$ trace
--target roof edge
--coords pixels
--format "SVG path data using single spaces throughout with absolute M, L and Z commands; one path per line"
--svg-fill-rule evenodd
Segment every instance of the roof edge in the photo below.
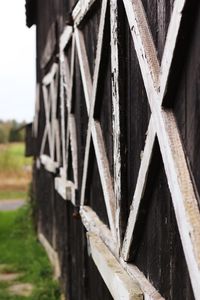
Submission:
M 36 0 L 26 0 L 25 6 L 26 14 L 26 25 L 29 29 L 32 25 L 36 25 L 37 15 L 37 8 L 36 10 L 37 5 Z

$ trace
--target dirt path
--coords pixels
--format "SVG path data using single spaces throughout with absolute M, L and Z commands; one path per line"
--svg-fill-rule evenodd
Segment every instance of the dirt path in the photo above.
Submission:
M 15 210 L 19 208 L 25 204 L 25 200 L 17 200 L 13 199 L 15 200 L 1 200 L 0 203 L 0 211 L 11 211 Z

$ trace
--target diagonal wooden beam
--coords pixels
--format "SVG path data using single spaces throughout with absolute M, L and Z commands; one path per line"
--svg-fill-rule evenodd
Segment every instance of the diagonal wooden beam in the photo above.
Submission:
M 47 87 L 43 85 L 42 87 L 44 103 L 45 113 L 46 122 L 45 127 L 46 133 L 44 134 L 42 144 L 41 149 L 40 151 L 42 155 L 45 147 L 45 144 L 48 139 L 49 145 L 50 155 L 52 151 L 51 148 L 51 134 L 50 119 L 49 121 L 50 116 L 50 112 L 51 104 L 48 100 L 48 94 Z
M 153 40 L 147 21 L 144 9 L 141 0 L 123 0 L 123 1 L 127 16 L 134 44 L 140 66 L 141 71 L 143 78 L 146 91 L 148 97 L 151 97 L 155 90 L 159 89 L 159 76 L 160 68 L 155 47 Z
M 114 190 L 116 205 L 116 210 L 115 214 L 116 222 L 116 227 L 117 237 L 119 248 L 121 248 L 121 241 L 122 237 L 121 228 L 121 224 L 120 220 L 121 216 L 121 164 L 120 141 L 120 120 L 119 103 L 120 99 L 119 94 L 119 69 L 118 36 L 118 10 L 117 1 L 111 0 L 110 3 L 110 21 L 111 43 L 111 63 L 112 85 L 112 107 L 113 111 L 112 118 L 113 140 L 113 145 L 114 179 Z
M 67 102 L 68 111 L 71 113 L 72 107 L 72 98 L 73 92 L 74 78 L 75 66 L 74 68 L 75 64 L 75 38 L 73 34 L 72 40 L 71 55 L 70 72 L 70 88 L 68 97 Z
M 162 100 L 166 91 L 168 78 L 174 54 L 176 44 L 179 31 L 182 18 L 182 14 L 184 7 L 186 3 L 186 0 L 175 0 L 172 14 L 169 26 L 167 35 L 163 54 L 160 71 L 160 91 L 159 96 Z
M 56 113 L 57 99 L 56 95 L 57 95 L 53 82 L 54 84 L 54 78 L 50 85 L 50 96 L 49 98 L 51 102 L 51 123 L 50 121 L 51 127 L 51 138 L 49 142 L 51 143 L 51 157 L 54 162 L 55 158 L 55 129 Z
M 153 125 L 153 119 L 151 118 L 147 135 L 143 157 L 140 168 L 132 203 L 130 210 L 130 212 L 127 229 L 123 243 L 122 254 L 125 260 L 128 260 L 129 252 L 133 234 L 139 211 L 140 204 L 143 191 L 145 187 L 146 178 L 148 171 L 151 156 L 156 134 Z M 162 71 L 162 65 L 161 67 L 161 71 L 160 75 L 161 79 L 160 81 L 163 86 L 167 84 L 167 80 L 171 66 L 172 62 L 173 54 L 179 30 L 181 20 L 180 13 L 184 7 L 185 1 L 177 0 L 174 4 L 174 9 L 167 36 L 167 39 L 166 43 L 162 62 L 164 73 Z M 161 104 L 163 100 L 165 88 L 161 87 L 158 97 Z M 174 24 L 176 24 L 175 31 L 173 28 Z M 178 22 L 176 21 L 178 16 Z M 165 57 L 168 55 L 168 58 Z
M 64 30 L 60 38 L 60 53 L 63 53 L 64 50 L 68 44 L 72 37 L 73 31 L 73 27 L 68 25 L 66 26 L 65 26 Z
M 93 117 L 96 97 L 100 65 L 102 51 L 103 41 L 103 37 L 105 25 L 105 21 L 108 1 L 104 0 L 102 3 L 102 7 L 100 21 L 98 38 L 96 56 L 93 80 L 92 98 L 89 115 L 88 129 L 87 140 L 91 140 L 91 132 L 93 138 L 94 148 L 96 149 L 96 153 L 97 163 L 99 167 L 100 176 L 103 189 L 104 197 L 106 205 L 110 227 L 113 235 L 116 239 L 115 217 L 116 205 L 114 193 L 112 183 L 112 181 L 109 169 L 109 165 L 102 134 L 101 128 L 98 124 L 93 121 Z M 89 159 L 89 150 L 86 154 Z M 97 151 L 99 148 L 99 154 Z M 107 181 L 104 179 L 107 178 Z
M 78 26 L 82 22 L 86 15 L 90 10 L 92 6 L 98 0 L 80 0 L 82 1 L 78 1 L 72 12 L 72 17 L 75 25 Z
M 105 145 L 103 141 L 103 137 L 101 128 L 99 122 L 92 120 L 91 126 L 91 130 L 94 147 L 97 160 L 97 163 L 101 181 L 103 192 L 105 202 L 109 221 L 110 227 L 114 237 L 116 238 L 115 216 L 116 208 L 115 196 L 114 193 L 112 179 L 110 174 L 109 165 L 106 152 Z
M 89 64 L 88 60 L 85 46 L 84 39 L 82 32 L 75 28 L 75 32 L 76 44 L 79 62 L 84 93 L 87 111 L 87 112 L 89 116 L 89 111 L 92 92 L 92 81 L 90 72 L 89 68 Z M 90 144 L 87 145 L 87 141 L 86 140 L 85 154 L 82 179 L 80 203 L 82 207 L 83 206 L 85 201 L 85 192 L 87 176 L 88 166 L 89 154 L 89 150 Z M 86 155 L 86 151 L 88 152 Z
M 114 256 L 115 255 L 117 258 L 118 254 L 117 250 L 118 248 L 117 243 L 112 239 L 112 235 L 110 229 L 101 221 L 96 213 L 88 206 L 83 205 L 85 206 L 81 206 L 80 211 L 82 222 L 88 232 L 91 232 L 97 234 L 103 241 L 110 250 Z
M 60 146 L 61 142 L 60 135 L 60 131 L 59 122 L 57 118 L 55 121 L 55 141 L 56 157 L 56 161 L 60 167 L 61 161 L 61 157 Z
M 200 284 L 199 286 L 200 278 L 200 216 L 198 204 L 188 167 L 177 125 L 173 113 L 170 111 L 165 111 L 153 102 L 151 106 L 157 134 L 165 169 L 166 174 L 174 208 L 179 231 L 187 264 L 195 296 L 198 298 L 200 294 Z
M 66 26 L 65 30 L 63 34 L 60 39 L 60 58 L 61 80 L 61 95 L 62 103 L 61 108 L 62 116 L 61 114 L 62 132 L 62 137 L 63 141 L 62 144 L 63 162 L 63 166 L 60 170 L 60 177 L 56 177 L 55 184 L 56 188 L 60 195 L 65 199 L 69 196 L 69 192 L 70 188 L 68 184 L 67 174 L 68 170 L 68 158 L 69 146 L 71 143 L 72 157 L 72 167 L 74 175 L 74 182 L 71 188 L 71 196 L 69 197 L 75 206 L 75 191 L 78 187 L 78 167 L 76 133 L 76 126 L 74 117 L 71 113 L 71 107 L 73 87 L 74 68 L 75 48 L 75 39 L 72 34 L 72 30 L 70 26 Z M 65 54 L 65 49 L 70 41 L 72 42 L 71 49 L 71 59 L 69 63 L 68 58 Z M 65 113 L 67 113 L 67 129 L 66 131 L 65 124 Z
M 74 183 L 76 190 L 78 187 L 78 163 L 77 148 L 77 144 L 76 129 L 75 116 L 73 114 L 69 114 L 68 119 L 69 117 L 69 130 L 70 140 L 72 155 L 72 165 L 74 177 Z
M 138 16 L 137 10 L 141 3 L 137 1 L 132 0 L 132 4 L 129 0 L 124 0 L 128 18 L 134 23 L 132 33 L 134 43 L 140 66 L 148 97 L 149 102 L 160 147 L 166 174 L 171 194 L 177 222 L 180 234 L 188 268 L 195 296 L 197 299 L 200 292 L 200 233 L 200 217 L 197 199 L 195 193 L 184 152 L 179 133 L 173 113 L 169 110 L 165 110 L 161 108 L 161 104 L 165 89 L 173 56 L 172 52 L 171 54 L 166 68 L 166 72 L 163 76 L 163 84 L 160 94 L 155 86 L 152 84 L 154 79 L 150 77 L 150 71 L 148 58 L 149 54 L 149 45 L 145 43 L 148 33 L 148 29 L 145 25 L 145 30 L 146 34 L 143 33 L 137 20 Z M 180 15 L 176 22 L 175 35 L 172 39 L 173 42 L 171 47 L 173 53 L 176 41 L 180 25 L 181 17 L 181 13 L 185 3 L 185 1 L 176 0 L 175 5 L 174 19 L 177 15 L 177 11 Z M 164 52 L 163 64 L 166 63 L 165 53 L 170 53 L 170 49 L 168 49 L 169 42 L 167 42 L 165 51 Z M 133 5 L 132 17 L 130 19 L 130 13 L 126 8 L 131 6 L 129 5 Z M 142 59 L 141 55 L 142 51 L 144 56 L 146 59 Z M 172 32 L 171 25 L 168 33 Z M 140 10 L 139 16 L 143 15 Z M 133 19 L 133 14 L 135 17 L 135 22 Z M 170 40 L 170 36 L 168 34 L 168 40 Z M 137 7 L 133 8 L 136 3 Z M 172 19 L 171 24 L 175 21 Z M 149 71 L 145 74 L 145 70 Z
M 56 114 L 57 112 L 57 107 L 58 75 L 58 66 L 55 62 L 51 68 L 50 72 L 43 78 L 42 83 L 42 88 L 44 104 L 46 121 L 43 138 L 42 140 L 40 152 L 41 160 L 46 165 L 47 169 L 54 173 L 60 162 L 60 145 L 59 138 L 60 140 L 59 126 Z M 48 142 L 50 153 L 50 157 L 47 157 L 47 155 L 43 155 L 44 153 L 45 145 L 48 140 Z M 51 114 L 52 120 L 50 120 L 50 112 Z M 56 159 L 55 157 L 56 154 Z
M 60 58 L 60 101 L 61 121 L 61 131 L 62 155 L 62 159 L 64 172 L 65 174 L 66 168 L 66 152 L 65 154 L 66 146 L 66 138 L 65 119 L 65 114 L 66 110 L 64 94 L 64 54 L 61 50 L 59 60 Z
M 76 47 L 78 56 L 82 80 L 84 93 L 85 97 L 86 105 L 86 107 L 89 115 L 89 111 L 92 94 L 92 80 L 90 72 L 88 59 L 86 50 L 85 45 L 83 33 L 77 28 L 75 28 L 74 33 L 75 31 Z
M 54 63 L 51 68 L 50 72 L 46 75 L 44 77 L 42 81 L 43 85 L 48 86 L 46 85 L 50 85 L 53 80 L 53 77 L 54 79 L 56 73 L 58 69 L 58 67 L 57 63 Z
M 128 223 L 125 235 L 123 242 L 122 251 L 121 253 L 124 260 L 127 261 L 129 258 L 129 254 L 130 248 L 132 241 L 136 224 L 139 212 L 141 202 L 146 186 L 147 179 L 151 160 L 153 152 L 153 148 L 155 140 L 156 134 L 153 123 L 153 119 L 151 118 L 148 128 L 147 132 L 147 136 L 143 153 L 140 167 L 133 198 L 130 210 L 128 221 Z
M 139 286 L 143 293 L 144 300 L 165 300 L 150 282 L 139 269 L 135 265 L 124 262 L 123 259 L 120 259 L 120 262 L 124 269 L 126 270 L 130 277 L 131 277 L 138 282 Z
M 101 182 L 103 187 L 103 191 L 110 225 L 112 233 L 116 238 L 115 219 L 115 208 L 116 206 L 114 194 L 112 186 L 112 181 L 109 169 L 109 165 L 105 149 L 101 128 L 94 120 L 93 118 L 98 82 L 101 57 L 103 41 L 103 37 L 105 24 L 105 19 L 107 7 L 107 0 L 104 0 L 102 3 L 101 13 L 97 46 L 94 74 L 92 83 L 89 67 L 83 36 L 81 32 L 76 28 L 75 33 L 77 49 L 79 60 L 84 90 L 85 95 L 86 105 L 89 117 L 88 128 L 86 143 L 86 148 L 85 153 L 83 174 L 81 190 L 81 205 L 84 205 L 85 191 L 86 182 L 88 166 L 89 154 L 90 147 L 91 141 L 91 135 L 93 140 L 96 157 L 100 175 Z M 107 183 L 105 180 L 106 177 Z
M 63 58 L 61 64 L 62 71 L 63 91 L 62 89 L 63 97 L 63 113 L 61 117 L 62 126 L 63 130 L 63 139 L 64 139 L 62 144 L 63 146 L 63 172 L 64 177 L 66 177 L 67 171 L 68 165 L 67 167 L 68 160 L 68 156 L 69 136 L 69 118 L 67 118 L 67 131 L 65 127 L 66 122 L 65 117 L 65 113 L 69 114 L 69 101 L 70 87 L 70 83 L 69 83 L 71 79 L 70 76 L 70 72 L 69 67 L 68 60 L 65 56 L 64 52 L 62 51 L 61 55 Z M 66 100 L 65 98 L 65 93 L 67 98 Z
M 75 52 L 75 39 L 76 38 L 72 37 L 71 61 L 72 62 L 68 63 L 68 58 L 64 55 L 65 60 L 64 67 L 65 65 L 64 72 L 64 76 L 66 95 L 66 101 L 65 105 L 67 109 L 68 122 L 67 127 L 66 146 L 65 156 L 66 158 L 66 173 L 67 175 L 68 163 L 68 153 L 70 141 L 71 131 L 70 118 L 73 89 L 74 66 Z M 74 152 L 72 154 L 73 158 L 74 156 L 76 157 L 78 153 Z M 77 174 L 77 168 L 74 169 L 74 174 Z M 75 184 L 77 188 L 77 176 L 75 176 L 76 180 L 75 178 L 76 183 Z M 75 133 L 74 131 L 73 135 L 76 139 Z M 73 147 L 75 152 L 77 147 Z M 75 158 L 76 161 L 77 159 L 78 158 Z M 73 159 L 74 162 L 74 158 Z
M 144 299 L 143 294 L 139 286 L 137 281 L 132 279 L 123 268 L 120 263 L 116 259 L 98 236 L 92 233 L 87 234 L 89 245 L 89 249 L 92 257 L 99 271 L 113 298 L 113 299 L 118 300 L 126 299 L 129 300 L 140 300 Z
M 48 130 L 47 131 L 47 126 L 45 126 L 45 127 L 42 140 L 40 150 L 40 154 L 41 156 L 44 152 L 46 142 L 47 138 Z

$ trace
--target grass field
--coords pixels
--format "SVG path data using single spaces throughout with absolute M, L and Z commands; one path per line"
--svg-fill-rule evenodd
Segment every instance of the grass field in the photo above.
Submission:
M 0 199 L 17 199 L 26 198 L 26 194 L 28 189 L 28 185 L 31 179 L 31 165 L 32 161 L 31 158 L 25 158 L 24 155 L 24 143 L 14 143 L 10 144 L 1 144 L 0 147 Z
M 4 272 L 10 273 L 15 272 L 22 274 L 17 280 L 18 283 L 29 283 L 33 285 L 33 291 L 32 295 L 28 297 L 16 296 L 12 296 L 8 291 L 9 286 L 11 286 L 14 282 L 0 282 L 0 300 L 56 300 L 60 299 L 60 294 L 58 285 L 52 278 L 52 271 L 46 255 L 38 242 L 37 242 L 32 223 L 30 210 L 28 204 L 24 207 L 14 212 L 0 212 L 0 266 L 5 266 Z

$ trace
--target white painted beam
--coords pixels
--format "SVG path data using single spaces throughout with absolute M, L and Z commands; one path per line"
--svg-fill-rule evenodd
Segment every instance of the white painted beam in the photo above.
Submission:
M 118 247 L 115 241 L 113 240 L 111 232 L 109 228 L 102 222 L 94 211 L 88 206 L 81 206 L 80 209 L 80 214 L 82 219 L 82 223 L 83 223 L 87 231 L 90 232 L 94 233 L 99 236 L 110 250 L 114 255 L 114 256 L 118 256 Z
M 64 28 L 64 30 L 60 38 L 60 51 L 64 51 L 65 48 L 68 44 L 71 39 L 73 31 L 73 27 L 68 25 Z
M 91 129 L 94 147 L 96 155 L 98 168 L 100 176 L 101 183 L 105 202 L 110 226 L 113 235 L 116 239 L 116 229 L 115 220 L 116 204 L 115 197 L 113 188 L 113 184 L 109 168 L 109 164 L 107 156 L 104 142 L 101 127 L 99 122 L 95 121 L 94 120 L 91 124 Z
M 143 6 L 141 0 L 123 0 L 131 32 L 140 67 L 146 91 L 149 98 L 154 93 L 155 89 L 157 90 L 159 86 L 159 78 L 160 68 L 155 47 L 151 33 L 147 21 Z
M 90 72 L 89 64 L 85 45 L 83 33 L 77 28 L 75 28 L 75 33 L 76 45 L 77 53 L 78 55 L 80 68 L 82 81 L 83 85 L 84 95 L 85 95 L 86 107 L 89 115 L 89 111 L 92 94 L 92 80 Z
M 78 153 L 77 144 L 76 127 L 75 117 L 73 114 L 69 114 L 68 116 L 69 120 L 70 140 L 72 156 L 72 166 L 74 178 L 74 183 L 76 190 L 78 187 L 78 156 L 77 151 Z
M 145 143 L 144 151 L 143 151 L 141 163 L 135 189 L 128 220 L 128 223 L 125 235 L 123 242 L 122 252 L 122 256 L 126 262 L 129 258 L 129 254 L 130 248 L 134 233 L 134 231 L 136 224 L 141 202 L 146 186 L 147 179 L 150 165 L 151 159 L 153 152 L 153 148 L 156 135 L 155 129 L 153 123 L 153 119 L 151 118 L 148 129 L 147 133 L 147 137 Z
M 55 189 L 58 193 L 64 200 L 68 200 L 71 201 L 74 206 L 76 205 L 75 190 L 75 188 L 74 183 L 68 180 L 67 181 L 65 177 L 56 177 L 55 180 Z
M 74 22 L 76 26 L 80 25 L 81 21 L 85 18 L 86 14 L 88 13 L 92 6 L 97 0 L 79 0 L 76 5 L 72 13 L 72 17 Z
M 155 70 L 151 66 L 152 62 L 156 62 L 155 49 L 147 24 L 143 10 L 141 0 L 133 0 L 132 2 L 128 0 L 124 0 L 126 11 L 128 17 L 133 39 L 141 70 L 146 90 L 159 143 L 166 173 L 175 212 L 177 222 L 187 264 L 195 297 L 198 299 L 200 292 L 200 238 L 200 215 L 197 201 L 193 185 L 189 171 L 181 140 L 175 119 L 171 111 L 164 111 L 161 106 L 172 60 L 173 54 L 174 49 L 180 25 L 182 10 L 185 2 L 180 0 L 175 1 L 174 6 L 177 11 L 173 14 L 177 20 L 171 20 L 176 24 L 172 39 L 172 48 L 164 49 L 164 55 L 163 62 L 166 66 L 163 78 L 162 88 L 160 94 L 158 88 L 160 80 L 157 76 L 158 65 Z M 171 25 L 169 31 L 168 40 L 170 39 L 170 31 L 172 35 L 172 31 Z M 167 53 L 169 54 L 169 63 L 166 63 Z M 167 40 L 166 46 L 170 44 Z M 158 85 L 155 84 L 157 81 Z
M 54 76 L 55 76 L 58 69 L 58 64 L 56 63 L 54 63 L 51 68 L 50 72 L 46 75 L 45 76 L 43 79 L 42 83 L 47 86 L 47 85 L 51 84 L 51 83 L 53 80 Z
M 121 259 L 120 262 L 124 269 L 126 270 L 130 277 L 137 281 L 141 290 L 142 291 L 144 296 L 144 300 L 164 300 L 164 299 L 160 294 L 153 286 L 150 282 L 144 275 L 135 265 L 129 264 L 125 262 Z
M 171 194 L 175 213 L 179 231 L 187 264 L 193 289 L 196 299 L 198 299 L 200 292 L 200 218 L 200 214 L 198 204 L 186 160 L 181 140 L 175 119 L 171 111 L 165 111 L 161 109 L 152 102 L 151 105 L 159 143 L 164 164 L 164 166 Z
M 100 273 L 112 296 L 116 300 L 143 300 L 143 294 L 135 280 L 131 279 L 116 259 L 111 253 L 102 241 L 97 235 L 91 233 L 87 233 L 91 255 Z
M 43 153 L 40 157 L 41 162 L 44 166 L 46 170 L 52 173 L 55 173 L 59 166 L 58 162 L 52 161 L 54 160 L 50 159 L 52 158 L 44 154 Z
M 107 7 L 107 0 L 103 0 L 102 3 L 101 14 L 99 28 L 95 65 L 93 82 L 92 83 L 89 67 L 85 46 L 84 40 L 83 36 L 78 29 L 75 29 L 76 43 L 78 53 L 81 72 L 85 96 L 87 111 L 89 116 L 88 129 L 86 143 L 84 163 L 83 176 L 81 190 L 81 205 L 84 205 L 85 193 L 86 180 L 87 176 L 89 153 L 91 141 L 91 137 L 92 135 L 95 151 L 100 177 L 103 189 L 104 197 L 106 205 L 110 227 L 113 235 L 116 239 L 115 216 L 115 208 L 116 204 L 112 185 L 112 181 L 109 169 L 109 165 L 108 160 L 105 149 L 101 128 L 97 121 L 96 123 L 93 118 L 96 96 L 99 73 L 101 57 L 102 50 L 104 29 L 105 23 L 105 19 Z
M 80 210 L 81 219 L 87 231 L 94 234 L 100 238 L 114 257 L 118 260 L 118 253 L 117 246 L 115 242 L 112 238 L 111 233 L 107 226 L 101 221 L 97 215 L 91 208 L 87 206 L 83 206 Z M 164 300 L 164 299 L 144 275 L 136 266 L 127 263 L 120 259 L 119 262 L 126 271 L 131 278 L 137 283 L 141 290 L 143 294 L 145 300 Z
M 160 75 L 160 98 L 163 99 L 167 87 L 167 83 L 171 66 L 174 54 L 176 44 L 179 31 L 182 18 L 182 12 L 186 2 L 186 0 L 175 0 L 172 14 L 169 26 L 165 44 L 162 60 L 161 64 Z
M 119 248 L 121 247 L 121 226 L 120 222 L 121 212 L 121 164 L 120 141 L 120 126 L 119 97 L 119 73 L 118 42 L 119 44 L 118 37 L 118 8 L 116 0 L 110 0 L 110 20 L 111 42 L 111 57 L 112 91 L 112 118 L 113 140 L 113 155 L 114 177 L 114 192 L 116 204 L 115 205 L 116 209 L 115 214 L 117 238 L 118 242 Z

